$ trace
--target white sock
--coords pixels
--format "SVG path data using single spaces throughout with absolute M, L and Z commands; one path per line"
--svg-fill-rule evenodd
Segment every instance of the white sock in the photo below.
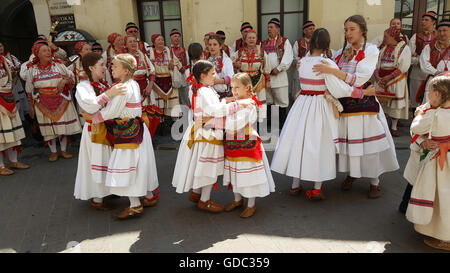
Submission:
M 378 186 L 379 184 L 379 178 L 371 178 L 370 180 L 370 184 L 374 186 Z
M 137 207 L 141 205 L 140 199 L 137 197 L 129 197 L 130 203 L 130 208 Z
M 196 188 L 198 189 L 193 189 L 192 191 L 197 194 L 201 194 L 201 188 Z
M 56 153 L 57 152 L 56 145 L 56 139 L 53 139 L 48 141 L 48 145 L 52 153 Z
M 320 190 L 322 186 L 323 182 L 314 182 L 314 189 L 316 190 Z
M 4 167 L 4 162 L 3 155 L 4 154 L 0 153 L 0 167 Z
M 300 185 L 300 179 L 295 177 L 293 177 L 293 180 L 292 187 L 290 188 L 294 189 L 299 187 Z
M 148 200 L 149 199 L 153 198 L 154 194 L 153 196 L 153 192 L 149 191 L 148 191 L 147 195 L 145 196 Z
M 237 202 L 241 201 L 242 199 L 242 198 L 241 194 L 237 193 L 234 193 L 234 201 Z
M 68 138 L 67 136 L 62 136 L 60 139 L 61 152 L 62 151 L 66 151 L 67 148 Z
M 14 163 L 18 161 L 17 158 L 18 154 L 17 150 L 13 149 L 15 148 L 12 148 L 8 149 L 8 157 L 10 162 L 14 162 Z
M 200 200 L 203 202 L 205 202 L 209 200 L 210 200 L 211 191 L 214 185 L 207 185 L 209 186 L 205 186 L 201 188 L 201 196 Z
M 248 200 L 247 207 L 251 208 L 255 206 L 255 204 L 256 198 L 254 197 L 252 198 L 248 198 Z
M 399 120 L 397 119 L 391 118 L 392 122 L 391 129 L 393 130 L 397 130 L 397 125 Z
M 93 202 L 98 203 L 103 203 L 103 198 L 99 198 L 95 197 L 93 198 Z

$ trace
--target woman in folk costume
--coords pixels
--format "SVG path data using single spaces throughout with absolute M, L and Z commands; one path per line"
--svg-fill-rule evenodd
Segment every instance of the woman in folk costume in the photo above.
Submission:
M 337 141 L 339 146 L 338 171 L 348 173 L 347 177 L 342 185 L 342 190 L 350 190 L 355 179 L 362 177 L 370 178 L 370 188 L 368 198 L 377 198 L 381 196 L 378 177 L 383 173 L 397 170 L 399 166 L 396 158 L 395 147 L 383 110 L 374 96 L 364 96 L 360 98 L 347 97 L 338 99 L 343 106 L 343 111 L 340 115 L 339 122 L 339 137 Z M 367 25 L 365 19 L 359 15 L 355 15 L 348 18 L 345 22 L 345 41 L 343 49 L 339 50 L 334 58 L 339 68 L 331 67 L 328 63 L 315 65 L 313 71 L 321 73 L 332 74 L 352 87 L 357 88 L 366 84 L 374 72 L 378 58 L 379 51 L 375 45 L 366 42 L 367 38 Z
M 246 35 L 245 40 L 245 45 L 232 56 L 234 66 L 238 71 L 247 73 L 251 78 L 253 87 L 252 91 L 257 97 L 262 104 L 262 108 L 258 108 L 258 121 L 261 122 L 267 115 L 267 111 L 266 92 L 265 87 L 270 85 L 270 72 L 267 68 L 267 55 L 261 46 L 257 44 L 257 33 L 253 30 L 249 30 Z
M 146 125 L 149 129 L 152 137 L 153 137 L 162 117 L 162 111 L 156 105 L 152 105 L 152 102 L 150 97 L 155 79 L 155 69 L 153 65 L 150 61 L 148 57 L 140 50 L 138 48 L 139 45 L 137 39 L 131 35 L 127 35 L 124 39 L 126 47 L 126 51 L 130 54 L 135 57 L 137 64 L 137 68 L 134 73 L 133 78 L 139 85 L 141 93 L 142 114 L 142 117 Z
M 164 125 L 168 130 L 173 123 L 181 114 L 178 95 L 178 89 L 172 86 L 174 69 L 180 69 L 182 65 L 178 59 L 169 48 L 165 46 L 164 37 L 160 34 L 153 34 L 152 39 L 153 46 L 149 51 L 150 60 L 155 68 L 155 81 L 152 87 L 153 91 L 151 94 L 151 101 L 164 112 Z
M 13 55 L 5 49 L 4 43 L 0 42 L 0 53 L 7 61 L 11 71 L 12 77 L 12 91 L 14 95 L 18 110 L 21 120 L 25 120 L 25 115 L 29 113 L 29 107 L 25 91 L 21 81 L 20 82 L 19 74 L 21 67 L 22 63 Z
M 391 129 L 392 136 L 399 137 L 400 135 L 397 129 L 397 124 L 400 119 L 409 119 L 409 104 L 407 80 L 407 76 L 411 61 L 411 54 L 408 44 L 402 40 L 400 30 L 394 27 L 385 30 L 384 46 L 381 50 L 378 60 L 377 67 L 374 73 L 375 79 L 375 86 L 380 100 L 383 99 L 382 103 L 383 109 L 387 116 L 391 117 L 392 122 Z
M 439 144 L 433 149 L 424 151 L 419 172 L 414 185 L 406 214 L 407 219 L 413 223 L 416 231 L 430 237 L 425 239 L 424 242 L 431 247 L 450 251 L 450 152 L 450 128 L 449 124 L 450 116 L 450 77 L 446 76 L 441 76 L 433 79 L 430 87 L 429 98 L 430 104 L 433 108 L 426 111 L 422 111 L 413 121 L 411 125 L 411 131 L 415 134 L 424 136 L 429 139 L 436 141 Z
M 10 175 L 14 173 L 13 169 L 27 169 L 30 167 L 16 160 L 19 152 L 20 152 L 21 139 L 25 138 L 25 134 L 12 90 L 12 81 L 13 79 L 11 69 L 8 64 L 8 63 L 4 57 L 0 55 L 0 153 L 0 176 Z M 7 154 L 10 162 L 9 168 L 6 168 L 4 162 Z
M 409 42 L 409 46 L 411 50 L 412 54 L 411 65 L 411 71 L 409 75 L 410 79 L 409 78 L 410 105 L 414 108 L 421 104 L 423 99 L 423 88 L 425 87 L 425 82 L 427 78 L 427 74 L 423 73 L 420 63 L 420 57 L 426 45 L 430 44 L 432 42 L 437 39 L 437 34 L 435 29 L 438 19 L 438 15 L 433 11 L 429 11 L 422 15 L 421 24 L 421 31 L 414 34 L 411 38 Z M 421 92 L 422 96 L 418 96 Z
M 88 120 L 84 125 L 80 143 L 78 165 L 74 193 L 75 199 L 88 200 L 92 198 L 91 203 L 91 208 L 102 210 L 108 209 L 103 202 L 103 197 L 110 195 L 109 188 L 105 186 L 106 177 L 108 164 L 112 150 L 111 146 L 98 143 L 92 141 L 92 121 Z M 87 80 L 82 80 L 76 87 L 76 98 L 81 110 L 93 114 L 98 111 L 109 102 L 112 97 L 126 93 L 126 89 L 117 85 L 109 89 L 109 84 L 103 80 L 107 69 L 104 61 L 100 54 L 93 53 L 88 53 L 83 56 L 82 64 L 83 70 Z
M 122 36 L 117 33 L 113 33 L 108 36 L 107 40 L 109 44 L 109 45 L 104 53 L 103 51 L 102 58 L 103 56 L 105 62 L 108 69 L 105 79 L 111 84 L 118 81 L 117 79 L 113 79 L 112 76 L 112 61 L 116 55 L 123 53 L 124 53 L 125 47 L 124 40 Z
M 402 28 L 402 22 L 401 18 L 392 18 L 389 24 L 389 28 L 394 28 L 399 30 L 401 39 L 407 44 L 409 43 L 409 39 L 408 39 L 407 35 L 404 34 L 404 30 Z M 385 34 L 377 36 L 375 39 L 373 39 L 371 43 L 375 45 L 381 50 L 385 45 L 383 43 L 384 39 L 384 35 Z
M 231 97 L 232 93 L 229 86 L 231 78 L 234 74 L 234 70 L 232 60 L 225 54 L 223 54 L 223 41 L 218 35 L 214 34 L 209 37 L 209 52 L 208 61 L 214 64 L 216 71 L 216 79 L 214 83 L 213 89 L 218 93 L 221 99 L 227 97 Z
M 113 134 L 109 137 L 102 137 L 105 141 L 113 138 L 112 144 L 114 149 L 112 153 L 107 167 L 102 169 L 106 169 L 106 186 L 110 188 L 110 194 L 128 197 L 131 205 L 115 216 L 119 219 L 125 219 L 136 216 L 142 215 L 144 207 L 149 207 L 157 205 L 158 198 L 153 195 L 152 191 L 158 188 L 158 182 L 155 158 L 150 134 L 146 125 L 142 122 L 141 115 L 142 114 L 140 88 L 137 82 L 132 79 L 137 66 L 136 60 L 131 54 L 119 54 L 114 59 L 112 68 L 114 77 L 120 79 L 120 82 L 126 87 L 127 91 L 124 96 L 116 96 L 104 108 L 92 115 L 83 112 L 84 116 L 99 128 L 106 127 L 103 131 Z M 138 198 L 145 196 L 142 201 Z M 105 127 L 97 124 L 105 124 Z M 110 122 L 104 122 L 110 120 Z
M 197 204 L 198 208 L 212 212 L 219 212 L 223 211 L 224 207 L 210 199 L 210 195 L 214 184 L 216 184 L 218 176 L 223 175 L 224 169 L 224 157 L 223 134 L 224 118 L 234 113 L 243 106 L 248 106 L 252 102 L 234 102 L 227 104 L 225 100 L 219 100 L 219 96 L 216 91 L 212 88 L 216 79 L 216 72 L 213 64 L 208 61 L 200 60 L 192 67 L 192 77 L 188 78 L 192 85 L 192 95 L 191 108 L 193 109 L 195 122 L 191 122 L 182 140 L 178 154 L 172 182 L 173 187 L 175 187 L 177 193 L 182 193 L 192 191 L 188 199 Z
M 257 119 L 257 115 L 256 106 L 251 105 L 250 107 L 242 108 L 233 114 L 226 117 L 225 124 L 225 128 L 226 136 L 224 142 L 224 152 L 225 156 L 223 185 L 231 187 L 234 193 L 234 200 L 224 209 L 229 212 L 244 205 L 243 198 L 248 198 L 247 205 L 239 217 L 246 218 L 251 217 L 256 211 L 255 201 L 257 197 L 261 198 L 266 196 L 275 191 L 275 185 L 272 176 L 269 163 L 267 158 L 260 138 L 257 132 L 253 126 Z M 247 73 L 239 73 L 234 75 L 231 81 L 233 96 L 237 101 L 253 99 L 261 108 L 262 104 L 257 99 L 252 90 L 252 80 Z
M 240 32 L 242 37 L 236 40 L 230 48 L 230 54 L 233 55 L 243 47 L 244 47 L 245 43 L 245 36 L 248 31 L 253 29 L 252 25 L 248 22 L 245 22 L 241 24 Z M 257 40 L 257 45 L 261 45 L 261 41 Z
M 50 162 L 54 162 L 58 159 L 58 155 L 56 147 L 56 139 L 59 138 L 61 149 L 61 156 L 66 159 L 73 158 L 66 150 L 70 135 L 81 133 L 81 128 L 79 118 L 71 97 L 70 91 L 73 87 L 74 79 L 73 73 L 63 65 L 59 59 L 53 58 L 50 48 L 46 42 L 41 41 L 34 44 L 32 51 L 36 58 L 29 65 L 26 86 L 26 90 L 29 100 L 30 106 L 30 116 L 36 116 L 42 136 L 49 146 L 51 151 Z
M 327 29 L 319 28 L 313 34 L 310 45 L 310 55 L 301 59 L 299 72 L 301 92 L 297 94 L 297 98 L 289 113 L 285 124 L 282 130 L 273 158 L 271 168 L 276 172 L 293 177 L 293 183 L 289 194 L 297 196 L 303 188 L 300 184 L 300 180 L 314 181 L 314 189 L 306 192 L 308 198 L 315 200 L 326 199 L 321 188 L 324 181 L 336 178 L 336 155 L 339 151 L 338 138 L 338 127 L 339 111 L 342 111 L 342 107 L 335 98 L 350 97 L 360 98 L 364 95 L 374 95 L 374 88 L 363 90 L 350 87 L 333 75 L 327 74 L 316 75 L 313 71 L 313 66 L 325 62 L 338 69 L 337 65 L 325 56 L 329 49 L 330 37 Z
M 429 44 L 425 46 L 419 59 L 420 66 L 422 71 L 427 77 L 425 81 L 425 88 L 421 89 L 417 95 L 418 100 L 426 103 L 423 98 L 427 98 L 426 94 L 428 90 L 428 86 L 427 82 L 437 75 L 441 73 L 448 72 L 450 68 L 450 20 L 444 20 L 439 23 L 437 28 L 438 38 Z

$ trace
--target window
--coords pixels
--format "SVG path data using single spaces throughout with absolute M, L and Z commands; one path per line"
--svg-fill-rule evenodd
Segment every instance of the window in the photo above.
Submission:
M 166 40 L 166 45 L 171 42 L 167 40 L 170 36 L 170 31 L 175 28 L 176 28 L 182 31 L 181 17 L 180 0 L 138 0 L 138 9 L 140 25 L 142 29 L 141 34 L 141 38 L 151 43 L 151 36 L 158 33 L 162 34 Z
M 416 32 L 420 31 L 420 24 L 422 16 L 425 12 L 430 11 L 435 11 L 438 15 L 438 20 L 446 19 L 450 19 L 450 0 L 395 0 L 395 18 L 402 18 L 402 26 L 409 38 Z
M 292 45 L 297 40 L 302 37 L 303 33 L 302 27 L 307 17 L 307 8 L 308 0 L 258 0 L 258 34 L 261 39 L 265 41 L 268 37 L 267 30 L 267 25 L 271 18 L 279 18 L 281 23 L 280 33 L 289 39 Z

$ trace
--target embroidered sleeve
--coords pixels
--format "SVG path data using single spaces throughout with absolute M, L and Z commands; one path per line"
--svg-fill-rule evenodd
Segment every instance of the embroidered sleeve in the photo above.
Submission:
M 356 74 L 352 74 L 348 73 L 347 72 L 345 81 L 348 85 L 353 86 L 355 84 L 356 80 Z
M 353 91 L 351 95 L 352 98 L 357 98 L 362 99 L 364 96 L 364 90 L 359 88 L 354 87 Z

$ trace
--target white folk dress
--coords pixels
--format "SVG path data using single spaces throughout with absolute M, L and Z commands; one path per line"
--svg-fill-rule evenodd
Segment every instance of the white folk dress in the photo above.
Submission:
M 243 154 L 237 155 L 240 158 L 227 156 L 227 145 L 225 142 L 225 158 L 223 184 L 227 187 L 231 182 L 232 188 L 234 193 L 238 193 L 246 198 L 264 197 L 275 191 L 275 184 L 271 172 L 268 160 L 258 135 L 253 126 L 257 119 L 257 111 L 255 106 L 251 109 L 247 108 L 242 108 L 235 113 L 226 117 L 225 125 L 226 135 L 226 140 L 232 140 L 231 144 L 236 148 L 248 145 L 252 146 L 251 150 L 261 148 L 262 152 L 262 161 L 257 161 L 253 158 L 248 158 L 242 159 L 247 156 Z M 247 144 L 249 140 L 251 144 Z
M 0 56 L 0 59 L 4 61 L 0 63 L 0 151 L 4 151 L 10 148 L 16 147 L 21 145 L 21 139 L 25 138 L 25 131 L 24 131 L 12 89 L 11 74 L 7 63 L 4 57 Z
M 224 158 L 223 135 L 224 117 L 232 114 L 240 108 L 237 102 L 226 104 L 225 100 L 220 101 L 217 93 L 212 87 L 203 87 L 198 89 L 195 101 L 194 120 L 200 121 L 202 117 L 215 117 L 203 127 L 199 126 L 199 128 L 194 127 L 195 123 L 191 122 L 185 133 L 181 142 L 174 171 L 172 183 L 178 193 L 188 192 L 192 189 L 196 189 L 217 183 L 217 177 L 224 174 Z
M 267 63 L 267 55 L 264 51 L 261 46 L 257 45 L 254 51 L 250 52 L 245 48 L 241 48 L 232 58 L 234 62 L 239 61 L 241 62 L 241 66 L 239 69 L 240 72 L 245 72 L 251 77 L 253 86 L 253 93 L 257 95 L 258 100 L 262 103 L 262 107 L 258 109 L 258 121 L 262 122 L 263 119 L 267 117 L 267 104 L 265 83 L 267 78 L 270 79 L 270 71 L 265 64 Z
M 107 145 L 98 144 L 91 141 L 91 124 L 87 121 L 83 127 L 78 158 L 78 165 L 76 178 L 74 195 L 76 199 L 87 200 L 94 197 L 101 198 L 109 195 L 109 188 L 105 186 L 106 177 L 109 160 L 112 152 L 112 147 Z M 97 96 L 89 81 L 84 80 L 77 84 L 75 96 L 81 109 L 91 114 L 98 112 L 109 100 L 105 93 L 101 94 Z
M 106 186 L 110 187 L 110 194 L 114 194 L 119 196 L 138 197 L 145 196 L 147 192 L 155 190 L 158 186 L 158 182 L 156 164 L 152 143 L 151 136 L 147 127 L 143 123 L 143 140 L 137 149 L 114 149 L 112 153 L 107 167 Z M 96 124 L 108 120 L 141 117 L 142 112 L 141 107 L 141 99 L 139 86 L 135 80 L 129 80 L 123 84 L 127 89 L 126 95 L 113 97 L 106 107 L 94 115 L 93 123 Z
M 80 124 L 79 117 L 71 97 L 70 91 L 66 90 L 62 92 L 58 92 L 56 88 L 63 76 L 69 77 L 73 80 L 75 75 L 63 64 L 58 61 L 51 61 L 50 69 L 41 69 L 38 64 L 32 66 L 27 70 L 26 92 L 32 96 L 36 116 L 40 129 L 42 135 L 45 141 L 49 141 L 58 137 L 81 133 L 82 129 Z
M 424 115 L 418 116 L 414 119 L 411 128 L 413 133 L 421 135 L 426 135 L 433 140 L 437 141 L 442 145 L 448 145 L 446 149 L 441 148 L 429 152 L 423 160 L 412 191 L 410 200 L 406 214 L 408 220 L 414 223 L 415 230 L 421 234 L 450 242 L 450 152 L 446 150 L 450 148 L 450 128 L 449 124 L 450 116 L 450 108 L 439 108 L 427 111 Z M 434 158 L 437 153 L 438 157 Z
M 393 72 L 395 76 L 388 84 L 389 85 L 386 89 L 382 88 L 375 83 L 376 90 L 379 92 L 395 94 L 395 97 L 388 102 L 382 105 L 384 112 L 390 117 L 398 119 L 409 119 L 409 95 L 407 83 L 407 74 L 411 64 L 411 51 L 404 41 L 400 41 L 396 47 L 385 46 L 380 52 L 377 66 L 377 70 L 380 76 L 385 76 Z
M 221 79 L 225 79 L 226 84 L 217 84 L 213 86 L 213 89 L 219 94 L 220 98 L 231 97 L 232 95 L 230 87 L 231 78 L 232 78 L 234 74 L 234 70 L 232 60 L 225 54 L 222 55 L 215 58 L 211 57 L 207 60 L 214 64 L 216 71 L 216 78 Z
M 325 99 L 324 94 L 327 89 L 334 98 L 348 97 L 352 95 L 353 89 L 332 75 L 324 74 L 318 76 L 312 70 L 313 66 L 325 61 L 338 68 L 336 64 L 329 59 L 319 56 L 315 57 L 306 57 L 302 58 L 299 72 L 300 84 L 303 92 L 296 100 L 289 113 L 280 135 L 273 158 L 271 167 L 273 171 L 293 177 L 299 178 L 303 180 L 320 182 L 336 178 L 336 155 L 338 151 L 337 140 L 338 142 L 338 121 L 335 117 L 333 112 L 332 105 Z
M 377 178 L 383 173 L 397 170 L 399 167 L 396 156 L 395 147 L 383 110 L 380 106 L 377 114 L 369 114 L 359 113 L 347 115 L 341 114 L 339 121 L 339 137 L 338 141 L 339 145 L 338 168 L 338 172 L 348 172 L 351 177 L 358 178 L 362 177 L 373 178 Z M 372 75 L 375 69 L 378 58 L 379 51 L 375 45 L 367 43 L 364 52 L 364 58 L 358 62 L 356 57 L 361 56 L 362 46 L 351 60 L 347 61 L 341 49 L 336 53 L 335 61 L 339 59 L 338 65 L 340 69 L 348 75 L 346 82 L 349 86 L 359 87 L 366 83 Z M 362 101 L 355 100 L 357 103 Z

